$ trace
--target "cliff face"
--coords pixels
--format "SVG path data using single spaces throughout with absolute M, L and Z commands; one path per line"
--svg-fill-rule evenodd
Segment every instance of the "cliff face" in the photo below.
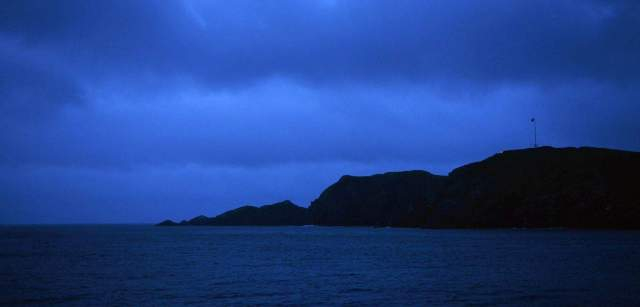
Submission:
M 437 176 L 421 171 L 390 173 L 365 177 L 345 176 L 324 191 L 310 206 L 314 223 L 321 225 L 353 225 L 423 227 L 573 227 L 596 228 L 640 228 L 640 185 L 636 179 L 640 171 L 640 153 L 594 148 L 542 148 L 506 151 L 479 162 L 469 164 L 454 170 L 447 176 Z
M 344 176 L 337 182 L 326 189 L 309 207 L 315 225 L 360 225 L 413 227 L 424 225 L 426 221 L 428 210 L 436 201 L 438 193 L 446 181 L 446 177 L 433 175 L 424 171 L 409 171 L 382 174 L 364 177 Z
M 479 162 L 466 165 L 451 172 L 446 186 L 440 195 L 437 206 L 428 219 L 427 225 L 447 227 L 593 227 L 640 228 L 640 185 L 636 179 L 640 171 L 640 153 L 594 148 L 561 148 L 542 147 L 533 149 L 506 151 Z

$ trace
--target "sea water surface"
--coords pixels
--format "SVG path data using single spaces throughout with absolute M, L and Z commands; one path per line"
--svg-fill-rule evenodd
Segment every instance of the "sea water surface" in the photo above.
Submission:
M 442 230 L 330 227 L 156 227 L 148 225 L 88 225 L 81 226 L 0 226 L 0 305 L 54 304 L 87 306 L 102 305 L 262 305 L 493 305 L 640 306 L 640 231 L 526 230 Z

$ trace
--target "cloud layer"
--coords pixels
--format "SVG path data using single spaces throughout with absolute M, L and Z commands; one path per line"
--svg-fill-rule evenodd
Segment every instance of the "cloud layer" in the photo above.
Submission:
M 531 145 L 530 116 L 538 117 L 541 143 L 557 146 L 603 146 L 640 151 L 640 125 L 635 118 L 640 112 L 640 5 L 635 1 L 316 1 L 114 1 L 98 2 L 76 1 L 8 1 L 0 14 L 0 182 L 0 222 L 75 221 L 153 221 L 161 214 L 185 217 L 206 207 L 209 215 L 246 202 L 274 202 L 288 197 L 306 206 L 326 185 L 346 173 L 366 173 L 419 167 L 438 173 L 504 149 Z M 53 214 L 63 208 L 75 213 L 65 218 Z

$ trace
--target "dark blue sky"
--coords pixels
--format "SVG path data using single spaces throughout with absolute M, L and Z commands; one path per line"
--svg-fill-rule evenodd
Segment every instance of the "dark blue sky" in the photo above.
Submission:
M 556 146 L 599 146 L 640 151 L 640 1 L 348 1 L 332 0 L 310 1 L 9 1 L 0 4 L 0 223 L 156 222 L 165 218 L 184 219 L 200 214 L 213 215 L 241 205 L 270 203 L 288 199 L 305 206 L 343 174 L 363 175 L 393 170 L 424 169 L 444 175 L 453 168 L 506 149 L 528 147 L 532 142 L 530 116 L 538 119 L 539 143 Z

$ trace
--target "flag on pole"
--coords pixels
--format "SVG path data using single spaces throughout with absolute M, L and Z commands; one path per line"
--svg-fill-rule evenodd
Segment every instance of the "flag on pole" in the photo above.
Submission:
M 533 147 L 536 148 L 537 148 L 537 125 L 535 121 L 535 117 L 532 117 L 530 120 L 533 124 L 534 140 Z

